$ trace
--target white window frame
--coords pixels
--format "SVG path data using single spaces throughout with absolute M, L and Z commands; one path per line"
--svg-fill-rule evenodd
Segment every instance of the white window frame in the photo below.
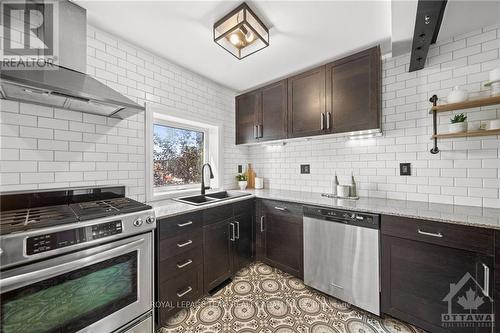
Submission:
M 204 163 L 210 163 L 214 174 L 214 179 L 209 179 L 209 184 L 213 190 L 221 187 L 223 177 L 222 155 L 223 140 L 222 133 L 224 133 L 222 124 L 216 123 L 201 122 L 190 114 L 183 111 L 173 110 L 153 104 L 147 103 L 145 114 L 145 127 L 146 131 L 145 140 L 145 154 L 146 166 L 145 175 L 146 201 L 150 202 L 153 201 L 173 198 L 188 195 L 199 194 L 201 189 L 201 184 L 192 184 L 175 186 L 165 186 L 165 191 L 155 191 L 154 185 L 153 156 L 153 140 L 154 124 L 199 131 L 204 132 Z
M 157 125 L 170 127 L 187 130 L 190 130 L 203 133 L 204 140 L 203 145 L 203 160 L 202 165 L 208 161 L 209 153 L 209 143 L 208 145 L 209 137 L 209 132 L 207 128 L 197 127 L 188 125 L 181 123 L 159 119 L 153 119 L 153 133 L 154 131 L 154 125 Z M 155 195 L 168 192 L 188 190 L 201 187 L 201 182 L 199 183 L 179 185 L 169 185 L 158 188 L 153 187 L 153 191 Z

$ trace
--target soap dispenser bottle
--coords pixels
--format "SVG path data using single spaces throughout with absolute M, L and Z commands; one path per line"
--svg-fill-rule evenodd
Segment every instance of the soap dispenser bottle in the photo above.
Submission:
M 350 191 L 350 196 L 353 197 L 357 197 L 357 192 L 356 183 L 353 174 L 351 174 L 351 178 Z
M 336 196 L 337 194 L 337 187 L 339 184 L 338 178 L 336 172 L 334 178 L 332 181 L 332 187 L 331 192 L 333 196 Z

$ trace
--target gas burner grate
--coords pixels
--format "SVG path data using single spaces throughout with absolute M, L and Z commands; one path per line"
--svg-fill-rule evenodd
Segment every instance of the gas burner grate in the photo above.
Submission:
M 143 210 L 149 208 L 147 205 L 125 197 L 116 198 L 73 204 L 71 206 L 81 221 L 82 220 L 88 220 L 108 216 L 121 214 Z
M 23 231 L 30 229 L 47 227 L 66 223 L 77 222 L 78 220 L 76 216 L 69 206 L 65 205 L 60 205 L 54 206 L 41 207 L 0 212 L 0 234 L 5 234 L 13 232 Z

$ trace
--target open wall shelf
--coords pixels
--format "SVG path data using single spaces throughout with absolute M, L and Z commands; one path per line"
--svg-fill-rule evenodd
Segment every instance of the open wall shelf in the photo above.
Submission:
M 434 147 L 429 151 L 433 154 L 439 153 L 439 149 L 437 143 L 438 139 L 450 138 L 469 137 L 500 135 L 500 129 L 488 130 L 482 130 L 454 133 L 447 133 L 437 134 L 437 113 L 472 108 L 493 105 L 500 104 L 500 96 L 496 96 L 474 99 L 458 103 L 450 103 L 441 105 L 437 105 L 438 98 L 437 95 L 433 95 L 429 100 L 433 105 L 430 112 L 433 116 L 433 133 L 432 138 L 434 141 Z
M 500 94 L 499 96 L 495 96 L 468 100 L 463 102 L 446 104 L 433 106 L 430 111 L 430 113 L 434 112 L 444 112 L 456 110 L 472 108 L 493 105 L 500 104 Z
M 500 135 L 500 129 L 496 129 L 494 130 L 481 130 L 465 132 L 455 133 L 445 133 L 433 135 L 432 138 L 451 138 L 468 137 L 487 136 L 496 135 Z

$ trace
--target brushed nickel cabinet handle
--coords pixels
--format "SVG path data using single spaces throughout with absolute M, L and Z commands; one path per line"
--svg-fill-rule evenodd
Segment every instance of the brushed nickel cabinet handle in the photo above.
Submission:
M 254 125 L 254 138 L 257 139 L 258 137 L 258 126 L 256 125 Z
M 234 238 L 239 239 L 240 239 L 240 223 L 238 221 L 234 221 L 234 222 L 236 226 L 236 237 Z
M 264 216 L 261 216 L 260 221 L 260 231 L 263 232 L 264 232 Z
M 321 113 L 320 116 L 320 129 L 323 130 L 324 130 L 324 115 L 325 117 L 324 113 Z
M 275 206 L 274 208 L 277 210 L 283 211 L 287 211 L 287 209 L 288 208 L 284 207 Z
M 192 264 L 193 261 L 190 259 L 187 260 L 187 261 L 181 264 L 177 264 L 177 267 L 180 268 L 178 269 L 183 268 L 191 264 Z
M 436 233 L 421 231 L 423 230 L 418 229 L 418 233 L 422 235 L 429 236 L 433 237 L 442 238 L 443 236 L 440 232 Z
M 192 287 L 189 286 L 185 291 L 180 293 L 178 292 L 177 291 L 177 296 L 180 298 L 186 295 L 192 291 L 193 290 Z
M 490 282 L 489 275 L 490 270 L 488 266 L 486 264 L 482 263 L 484 273 L 483 288 L 483 292 L 484 296 L 489 297 Z
M 326 128 L 329 129 L 330 129 L 330 118 L 331 114 L 332 113 L 328 112 L 326 114 Z
M 344 289 L 345 288 L 341 286 L 332 282 L 329 284 L 335 287 L 340 289 Z
M 178 242 L 177 246 L 180 248 L 184 247 L 193 243 L 192 240 L 189 240 L 184 243 L 180 244 Z
M 234 223 L 229 223 L 229 225 L 231 228 L 230 242 L 231 241 L 233 241 L 234 242 L 236 238 L 235 235 L 235 227 Z
M 189 222 L 182 223 L 178 223 L 177 226 L 179 227 L 183 227 L 193 224 L 193 222 L 191 221 L 187 221 Z

